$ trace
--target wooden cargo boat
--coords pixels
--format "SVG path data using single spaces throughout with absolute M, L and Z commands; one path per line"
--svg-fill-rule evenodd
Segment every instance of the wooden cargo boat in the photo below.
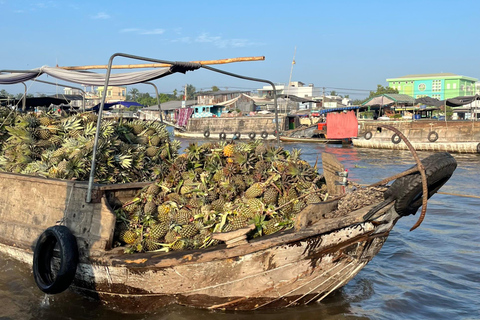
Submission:
M 0 189 L 2 193 L 0 212 L 0 251 L 14 258 L 34 266 L 34 275 L 47 289 L 53 286 L 64 286 L 100 300 L 110 307 L 123 312 L 146 312 L 173 303 L 203 308 L 245 310 L 287 307 L 320 300 L 349 281 L 378 253 L 393 227 L 401 215 L 415 213 L 420 205 L 418 194 L 422 189 L 419 172 L 395 180 L 390 189 L 390 196 L 382 203 L 368 206 L 339 217 L 327 217 L 338 205 L 338 199 L 309 205 L 297 217 L 295 228 L 247 241 L 242 236 L 246 231 L 242 229 L 235 231 L 227 245 L 219 245 L 203 250 L 162 253 L 157 252 L 125 254 L 122 248 L 112 248 L 116 217 L 109 202 L 130 199 L 145 183 L 100 186 L 95 184 L 91 203 L 86 202 L 88 187 L 86 182 L 65 181 L 0 172 Z M 431 196 L 448 180 L 456 166 L 454 158 L 444 152 L 424 161 Z M 50 275 L 52 260 L 62 266 L 55 277 Z M 72 238 L 62 236 L 59 224 L 71 231 Z M 52 257 L 56 241 L 61 245 L 56 257 Z M 61 273 L 71 268 L 73 280 Z M 72 253 L 78 247 L 78 265 Z M 325 169 L 332 174 L 339 166 Z M 404 190 L 406 182 L 410 187 L 407 195 Z M 47 230 L 56 225 L 53 234 Z M 38 245 L 39 236 L 44 246 Z

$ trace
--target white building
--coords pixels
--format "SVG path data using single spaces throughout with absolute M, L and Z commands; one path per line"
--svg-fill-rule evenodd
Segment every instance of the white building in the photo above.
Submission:
M 285 94 L 286 95 L 292 95 L 303 98 L 313 98 L 317 97 L 318 98 L 322 96 L 321 89 L 316 87 L 312 84 L 308 84 L 306 87 L 305 84 L 299 81 L 294 82 L 290 82 L 289 87 L 284 84 L 275 84 L 276 93 L 279 95 Z M 268 85 L 261 89 L 257 89 L 258 93 L 260 97 L 272 96 L 273 90 L 272 86 Z

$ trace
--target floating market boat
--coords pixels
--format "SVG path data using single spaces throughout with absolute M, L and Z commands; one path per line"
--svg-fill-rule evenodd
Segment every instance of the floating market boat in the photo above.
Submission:
M 318 123 L 314 125 L 285 132 L 278 138 L 284 142 L 316 143 L 329 144 L 350 144 L 352 138 L 356 138 L 358 134 L 358 122 L 353 110 L 349 112 L 333 113 L 327 113 L 326 123 Z
M 292 228 L 251 239 L 246 237 L 252 226 L 213 235 L 214 239 L 223 243 L 203 249 L 165 252 L 155 251 L 126 254 L 123 247 L 114 247 L 114 239 L 117 216 L 113 209 L 117 203 L 129 203 L 149 182 L 102 185 L 94 183 L 95 154 L 98 143 L 102 109 L 105 98 L 104 93 L 97 124 L 90 181 L 63 180 L 10 173 L 0 173 L 0 188 L 2 192 L 0 211 L 0 252 L 33 266 L 34 277 L 39 288 L 46 293 L 55 294 L 68 288 L 101 301 L 108 306 L 122 312 L 147 312 L 172 303 L 210 309 L 249 310 L 286 307 L 307 304 L 320 300 L 347 283 L 378 253 L 393 227 L 400 217 L 415 213 L 422 205 L 422 212 L 415 228 L 420 224 L 425 213 L 427 201 L 450 178 L 456 167 L 456 160 L 447 153 L 435 154 L 421 161 L 414 155 L 417 166 L 401 174 L 368 187 L 359 187 L 355 191 L 347 181 L 347 173 L 333 155 L 322 154 L 323 172 L 329 197 L 308 205 L 295 215 Z M 172 66 L 170 70 L 192 68 L 188 63 L 166 62 Z M 107 74 L 109 75 L 113 58 L 116 54 L 110 59 Z M 373 198 L 370 193 L 373 189 L 377 193 Z M 108 75 L 104 83 L 108 87 Z M 385 185 L 394 180 L 390 187 Z M 165 61 L 149 59 L 155 62 Z

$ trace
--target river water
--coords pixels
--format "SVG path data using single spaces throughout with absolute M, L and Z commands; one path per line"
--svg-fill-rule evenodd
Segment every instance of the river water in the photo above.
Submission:
M 306 306 L 270 311 L 242 312 L 214 312 L 179 306 L 170 306 L 159 310 L 153 314 L 123 315 L 107 309 L 96 301 L 92 301 L 68 291 L 55 296 L 46 296 L 36 287 L 30 268 L 0 254 L 0 320 L 13 319 L 133 319 L 159 320 L 196 319 L 242 319 L 249 320 L 292 319 L 296 320 L 327 319 L 480 319 L 480 199 L 440 194 L 436 194 L 429 200 L 427 214 L 423 224 L 413 232 L 408 231 L 416 222 L 419 214 L 402 218 L 393 230 L 379 254 L 351 281 L 321 302 Z M 286 149 L 299 148 L 303 150 L 303 158 L 313 164 L 318 157 L 320 163 L 322 152 L 334 153 L 349 171 L 349 179 L 361 183 L 372 183 L 401 172 L 415 164 L 409 151 L 376 150 L 332 145 L 300 144 L 282 144 Z M 454 155 L 458 163 L 458 169 L 440 192 L 480 196 L 480 154 L 470 155 Z M 429 156 L 428 152 L 419 152 L 420 159 Z M 189 144 L 189 140 L 183 140 L 183 147 Z

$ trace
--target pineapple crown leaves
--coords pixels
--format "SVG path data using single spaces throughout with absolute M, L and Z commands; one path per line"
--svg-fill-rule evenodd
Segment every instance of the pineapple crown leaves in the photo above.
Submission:
M 119 164 L 122 168 L 127 169 L 131 168 L 132 166 L 132 161 L 133 163 L 132 156 L 130 155 L 125 154 L 121 154 L 119 155 L 115 155 L 114 158 L 115 162 Z
M 64 133 L 64 134 L 71 131 L 76 130 L 81 130 L 83 129 L 82 124 L 82 119 L 77 117 L 69 117 L 71 118 L 67 118 L 60 123 L 60 131 Z

